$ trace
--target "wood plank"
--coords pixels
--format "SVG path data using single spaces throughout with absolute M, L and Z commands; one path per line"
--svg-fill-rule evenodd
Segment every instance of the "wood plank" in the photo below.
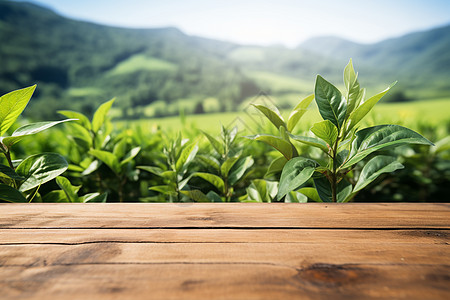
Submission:
M 409 244 L 450 244 L 450 230 L 419 230 L 415 229 L 385 230 L 312 229 L 181 229 L 104 229 L 100 230 L 92 229 L 0 229 L 0 245 L 29 244 L 80 244 L 117 242 L 118 243 L 321 243 L 325 244 L 330 243 L 346 244 L 387 243 L 394 244 L 398 243 Z
M 235 243 L 231 244 L 215 243 L 182 243 L 172 244 L 140 243 L 136 244 L 122 243 L 103 243 L 76 245 L 0 245 L 0 269 L 6 266 L 68 265 L 105 263 L 126 264 L 181 263 L 185 262 L 194 263 L 244 263 L 253 264 L 264 263 L 278 265 L 288 265 L 294 267 L 298 267 L 314 263 L 337 264 L 346 264 L 433 265 L 445 265 L 450 266 L 449 246 L 442 244 L 421 244 L 415 245 L 398 243 L 393 245 L 388 243 L 335 244 L 331 242 L 326 244 L 320 243 L 264 243 Z
M 306 204 L 272 203 L 235 203 L 225 204 L 203 203 L 174 204 L 160 203 L 143 204 L 139 203 L 130 203 L 126 204 L 0 204 L 0 228 L 442 228 L 450 228 L 450 204 L 413 204 L 409 203 L 389 204 L 372 204 L 362 203 L 338 204 L 310 203 Z
M 20 267 L 3 267 L 0 273 L 0 287 L 3 299 L 122 299 L 422 299 L 449 299 L 448 280 L 450 270 L 448 266 L 419 266 L 411 265 L 395 266 L 373 265 L 337 265 L 315 264 L 300 268 L 285 266 L 258 264 L 167 264 L 163 263 L 148 265 L 131 264 L 117 265 L 81 265 L 43 266 L 30 268 Z
M 450 299 L 450 291 L 449 204 L 243 204 L 38 204 L 0 205 L 0 287 L 2 299 L 214 299 L 394 299 Z

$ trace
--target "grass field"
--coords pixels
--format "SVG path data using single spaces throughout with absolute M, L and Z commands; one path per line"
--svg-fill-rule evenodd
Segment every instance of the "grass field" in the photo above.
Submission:
M 93 87 L 84 87 L 80 88 L 70 88 L 68 91 L 69 96 L 76 97 L 81 97 L 89 95 L 97 96 L 101 96 L 103 92 L 101 89 Z
M 444 125 L 450 122 L 450 98 L 443 98 L 403 103 L 380 103 L 376 105 L 374 109 L 365 119 L 365 126 L 389 123 L 403 125 L 409 127 L 414 130 L 418 130 L 417 126 L 421 123 L 428 124 L 432 126 Z M 219 133 L 221 124 L 225 126 L 236 125 L 242 130 L 246 129 L 251 134 L 258 130 L 258 126 L 264 121 L 260 114 L 250 107 L 248 107 L 239 112 L 222 113 L 218 114 L 188 115 L 184 118 L 176 117 L 148 119 L 136 121 L 120 121 L 115 124 L 119 127 L 126 127 L 133 126 L 138 124 L 144 127 L 149 128 L 158 126 L 169 132 L 177 132 L 181 130 L 196 128 L 213 133 Z M 314 101 L 308 112 L 303 117 L 296 129 L 298 131 L 304 131 L 309 129 L 313 123 L 319 121 L 321 118 Z M 287 118 L 288 112 L 283 112 L 283 116 Z
M 263 90 L 267 87 L 269 87 L 273 93 L 290 91 L 288 92 L 294 91 L 306 94 L 313 93 L 311 88 L 315 82 L 311 82 L 297 78 L 281 75 L 275 73 L 267 72 L 254 71 L 247 74 L 250 78 L 254 80 L 261 86 Z
M 119 75 L 131 73 L 141 70 L 160 71 L 170 71 L 168 72 L 174 71 L 178 68 L 176 65 L 167 61 L 151 57 L 146 56 L 141 54 L 137 54 L 123 61 L 110 71 L 109 70 L 109 75 Z

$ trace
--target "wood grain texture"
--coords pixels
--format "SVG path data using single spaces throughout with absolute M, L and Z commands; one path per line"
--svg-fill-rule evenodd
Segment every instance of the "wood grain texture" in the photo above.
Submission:
M 224 228 L 297 228 L 433 228 L 443 228 L 450 229 L 450 204 L 411 204 L 407 203 L 393 204 L 366 204 L 362 203 L 342 204 L 329 204 L 315 203 L 307 204 L 285 203 L 229 203 L 225 204 L 203 203 L 170 204 L 164 203 L 143 204 L 139 203 L 119 204 L 0 204 L 0 228 Z
M 170 205 L 166 204 L 26 205 L 0 205 L 0 299 L 243 299 L 450 299 L 450 222 L 448 205 L 420 204 L 370 204 L 348 205 L 322 204 L 294 204 L 286 205 L 234 204 Z

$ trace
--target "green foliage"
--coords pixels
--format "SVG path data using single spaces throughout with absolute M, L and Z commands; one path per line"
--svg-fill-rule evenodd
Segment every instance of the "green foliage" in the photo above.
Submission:
M 287 124 L 284 120 L 276 108 L 272 109 L 263 105 L 254 105 L 254 107 L 264 114 L 279 131 L 279 136 L 260 134 L 251 136 L 247 136 L 247 138 L 258 141 L 261 141 L 271 146 L 276 149 L 288 160 L 292 159 L 294 157 L 298 156 L 297 150 L 290 140 L 291 135 L 289 129 L 293 130 L 302 117 L 304 112 L 314 98 L 314 96 L 310 95 L 299 102 L 298 105 L 291 111 Z
M 314 97 L 323 120 L 312 125 L 311 131 L 317 138 L 293 135 L 286 130 L 286 126 L 281 116 L 275 111 L 261 105 L 256 106 L 280 131 L 280 136 L 257 135 L 249 138 L 266 142 L 282 153 L 287 161 L 282 170 L 277 198 L 281 199 L 306 184 L 310 178 L 314 178 L 314 185 L 322 202 L 348 202 L 361 190 L 383 173 L 392 172 L 404 167 L 393 158 L 375 154 L 383 149 L 396 147 L 407 144 L 414 144 L 433 145 L 430 141 L 412 130 L 398 125 L 379 125 L 358 130 L 354 128 L 373 107 L 389 90 L 393 85 L 384 91 L 370 98 L 365 100 L 365 90 L 361 89 L 351 59 L 344 71 L 344 85 L 346 89 L 346 93 L 341 93 L 335 86 L 318 75 L 316 80 Z M 318 161 L 298 156 L 296 149 L 290 142 L 290 138 L 313 147 L 321 149 L 329 159 Z M 356 177 L 355 164 L 362 165 L 362 160 L 370 155 L 374 156 L 363 168 L 358 177 Z M 317 197 L 308 190 L 306 194 L 317 201 Z M 273 169 L 279 169 L 281 160 L 275 162 Z
M 69 119 L 60 121 L 35 123 L 24 125 L 13 132 L 11 136 L 3 136 L 7 131 L 11 127 L 27 105 L 36 87 L 36 85 L 30 87 L 14 91 L 0 97 L 0 134 L 0 150 L 4 155 L 9 165 L 0 165 L 0 190 L 0 200 L 11 202 L 31 202 L 35 197 L 40 198 L 38 191 L 40 186 L 50 181 L 60 175 L 67 170 L 68 164 L 64 157 L 55 153 L 42 153 L 30 156 L 18 162 L 17 167 L 13 162 L 11 158 L 11 150 L 12 146 L 27 136 L 33 135 L 51 127 L 57 124 L 73 120 Z
M 160 122 L 160 126 L 146 123 L 112 123 L 110 112 L 116 109 L 114 99 L 102 104 L 89 116 L 75 111 L 60 111 L 68 120 L 22 124 L 16 122 L 17 112 L 13 109 L 2 111 L 2 123 L 6 131 L 0 139 L 4 158 L 0 163 L 0 200 L 10 202 L 156 202 L 274 202 L 278 201 L 302 203 L 308 201 L 322 202 L 375 201 L 447 201 L 450 183 L 449 144 L 450 120 L 445 124 L 442 112 L 447 104 L 442 100 L 435 118 L 423 122 L 404 117 L 400 125 L 376 125 L 396 121 L 394 117 L 383 112 L 402 111 L 410 111 L 411 107 L 390 106 L 381 110 L 383 116 L 372 112 L 372 108 L 388 90 L 367 99 L 350 62 L 344 72 L 344 91 L 340 93 L 340 99 L 347 102 L 344 120 L 339 118 L 345 113 L 337 102 L 338 94 L 328 81 L 320 79 L 323 106 L 314 111 L 321 120 L 313 124 L 314 119 L 305 114 L 315 95 L 304 98 L 289 112 L 284 112 L 259 104 L 254 106 L 268 121 L 264 131 L 271 134 L 256 134 L 244 139 L 240 137 L 244 130 L 234 114 L 228 122 L 233 125 L 222 126 L 219 134 L 210 127 L 218 119 L 217 115 L 196 118 L 197 125 L 183 115 L 176 121 L 184 127 L 178 135 L 171 125 Z M 7 107 L 23 108 L 34 86 L 0 98 Z M 432 142 L 404 126 L 412 127 L 436 142 L 436 147 L 428 147 Z M 423 113 L 431 109 L 415 103 Z M 252 131 L 249 121 L 245 126 Z M 54 126 L 66 122 L 65 126 Z M 252 140 L 263 141 L 256 144 Z
M 114 98 L 100 105 L 95 112 L 91 121 L 82 113 L 70 111 L 59 111 L 60 114 L 69 117 L 77 117 L 78 121 L 70 125 L 70 137 L 76 147 L 71 149 L 69 156 L 71 162 L 69 169 L 78 182 L 84 187 L 90 186 L 89 190 L 95 187 L 99 195 L 93 196 L 92 192 L 83 200 L 98 201 L 101 197 L 102 199 L 108 195 L 121 202 L 125 201 L 125 191 L 126 187 L 129 182 L 137 181 L 137 169 L 134 168 L 135 164 L 134 160 L 141 151 L 141 147 L 137 146 L 131 147 L 128 136 L 112 137 L 113 126 L 108 114 L 115 100 Z
M 280 199 L 289 193 L 305 183 L 313 174 L 318 163 L 313 160 L 301 157 L 297 157 L 288 161 L 285 165 L 282 172 L 280 180 L 280 184 L 277 196 L 278 199 Z
M 182 189 L 189 190 L 188 182 L 191 177 L 188 174 L 190 164 L 197 154 L 198 148 L 197 144 L 190 142 L 186 139 L 182 139 L 182 135 L 178 135 L 176 139 L 170 142 L 163 150 L 166 160 L 167 165 L 162 167 L 150 166 L 138 166 L 138 168 L 152 173 L 162 178 L 165 184 L 150 187 L 150 190 L 158 192 L 164 195 L 164 199 L 170 202 L 181 202 L 186 200 Z M 190 195 L 196 198 L 200 197 L 198 195 L 194 196 Z
M 252 180 L 250 185 L 247 189 L 247 197 L 248 199 L 244 202 L 265 202 L 269 203 L 275 200 L 277 195 L 278 187 L 278 182 L 274 182 L 261 179 Z

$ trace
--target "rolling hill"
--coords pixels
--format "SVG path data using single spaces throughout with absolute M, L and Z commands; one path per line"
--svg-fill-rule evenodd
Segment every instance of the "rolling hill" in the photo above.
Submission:
M 206 103 L 212 103 L 213 111 L 237 110 L 241 102 L 264 91 L 279 99 L 294 99 L 312 92 L 316 73 L 340 85 L 343 68 L 351 56 L 360 74 L 362 84 L 372 89 L 385 87 L 395 80 L 400 80 L 396 89 L 411 99 L 436 96 L 450 96 L 450 85 L 448 81 L 450 73 L 450 26 L 419 32 L 369 45 L 363 45 L 333 37 L 316 38 L 303 43 L 296 48 L 247 46 L 187 35 L 175 28 L 132 29 L 118 28 L 67 19 L 46 8 L 24 2 L 0 1 L 0 94 L 38 82 L 38 91 L 26 112 L 29 117 L 39 119 L 53 117 L 57 109 L 75 109 L 90 114 L 97 105 L 113 97 L 117 97 L 116 105 L 126 118 L 136 118 L 148 116 L 145 112 L 151 111 L 156 116 L 177 114 L 181 102 L 188 112 L 204 112 Z M 155 109 L 147 110 L 153 104 Z

